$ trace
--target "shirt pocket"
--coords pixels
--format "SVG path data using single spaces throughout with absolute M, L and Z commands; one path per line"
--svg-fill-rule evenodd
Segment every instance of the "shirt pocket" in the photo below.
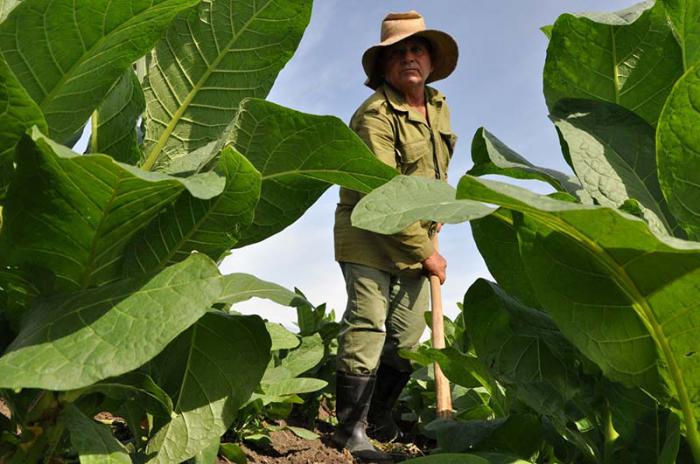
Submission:
M 420 174 L 426 170 L 426 166 L 430 159 L 431 149 L 427 140 L 419 140 L 400 144 L 397 148 L 397 154 L 399 158 L 401 174 L 410 175 L 417 172 Z
M 454 151 L 458 136 L 448 130 L 441 129 L 439 132 L 442 139 L 446 146 L 449 158 L 451 158 L 454 152 Z

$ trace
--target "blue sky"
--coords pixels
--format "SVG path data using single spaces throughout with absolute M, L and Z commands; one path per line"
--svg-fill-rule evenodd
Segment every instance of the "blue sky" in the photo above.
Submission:
M 378 42 L 381 19 L 389 12 L 415 9 L 425 16 L 427 27 L 451 33 L 461 47 L 458 68 L 449 78 L 432 84 L 446 95 L 451 110 L 453 130 L 460 138 L 448 173 L 453 186 L 471 165 L 470 148 L 472 137 L 477 128 L 483 126 L 533 163 L 570 172 L 562 157 L 554 126 L 549 122 L 542 92 L 542 70 L 545 59 L 547 40 L 540 27 L 554 22 L 560 14 L 587 11 L 616 11 L 630 6 L 635 2 L 612 0 L 580 0 L 494 1 L 436 0 L 432 1 L 316 0 L 310 24 L 295 55 L 280 74 L 268 98 L 283 105 L 309 113 L 334 115 L 347 122 L 356 108 L 372 92 L 363 85 L 364 77 L 360 59 L 365 49 Z M 290 288 L 299 287 L 315 305 L 326 302 L 340 318 L 345 305 L 344 283 L 338 266 L 333 257 L 332 229 L 337 190 L 330 188 L 300 220 L 279 234 L 265 241 L 234 252 L 221 266 L 223 273 L 246 272 Z M 468 224 L 446 225 L 440 235 L 441 251 L 448 261 L 448 277 L 443 289 L 444 312 L 453 319 L 458 313 L 457 304 L 475 278 L 490 276 L 475 247 Z M 236 306 L 237 311 L 258 314 L 291 327 L 296 317 L 295 311 L 263 300 L 254 299 Z M 541 192 L 547 191 L 546 186 L 533 182 L 520 183 Z

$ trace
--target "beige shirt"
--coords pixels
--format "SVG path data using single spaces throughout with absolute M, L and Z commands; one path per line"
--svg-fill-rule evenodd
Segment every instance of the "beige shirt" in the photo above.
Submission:
M 378 159 L 405 175 L 414 175 L 446 180 L 448 167 L 457 138 L 451 130 L 449 110 L 443 94 L 430 87 L 426 87 L 426 103 L 428 119 L 408 106 L 401 94 L 385 83 L 360 106 L 351 119 L 350 126 L 364 141 Z M 421 262 L 434 252 L 429 233 L 431 222 L 415 223 L 399 233 L 390 236 L 378 234 L 353 227 L 350 221 L 352 210 L 363 194 L 344 188 L 340 188 L 340 200 L 336 210 L 334 231 L 336 261 L 360 264 L 393 273 L 400 271 L 421 269 Z

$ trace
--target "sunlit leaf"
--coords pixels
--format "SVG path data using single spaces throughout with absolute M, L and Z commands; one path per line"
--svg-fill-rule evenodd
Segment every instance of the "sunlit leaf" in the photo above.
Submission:
M 144 168 L 149 170 L 165 163 L 174 156 L 190 152 L 210 142 L 218 139 L 237 113 L 239 102 L 247 97 L 266 97 L 278 73 L 295 51 L 310 17 L 312 1 L 308 0 L 267 0 L 259 2 L 245 2 L 234 0 L 205 0 L 190 14 L 178 17 L 155 48 L 144 85 L 147 103 Z
M 49 128 L 51 137 L 61 142 L 71 140 L 82 127 L 116 80 L 138 58 L 150 50 L 177 13 L 196 4 L 199 0 L 155 0 L 146 2 L 139 0 L 94 0 L 87 4 L 70 0 L 23 0 L 0 26 L 0 50 L 15 74 L 44 112 Z

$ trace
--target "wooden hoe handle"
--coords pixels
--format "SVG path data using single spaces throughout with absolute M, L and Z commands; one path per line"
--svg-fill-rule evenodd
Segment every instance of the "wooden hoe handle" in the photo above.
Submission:
M 429 279 L 430 280 L 431 300 L 432 322 L 432 345 L 436 350 L 445 348 L 443 316 L 441 293 L 441 284 L 438 276 L 431 275 Z M 434 365 L 434 372 L 436 392 L 436 408 L 438 417 L 447 418 L 451 417 L 452 413 L 452 407 L 451 394 L 449 382 L 442 371 L 437 361 Z M 433 237 L 433 244 L 437 252 L 438 246 L 437 233 Z

